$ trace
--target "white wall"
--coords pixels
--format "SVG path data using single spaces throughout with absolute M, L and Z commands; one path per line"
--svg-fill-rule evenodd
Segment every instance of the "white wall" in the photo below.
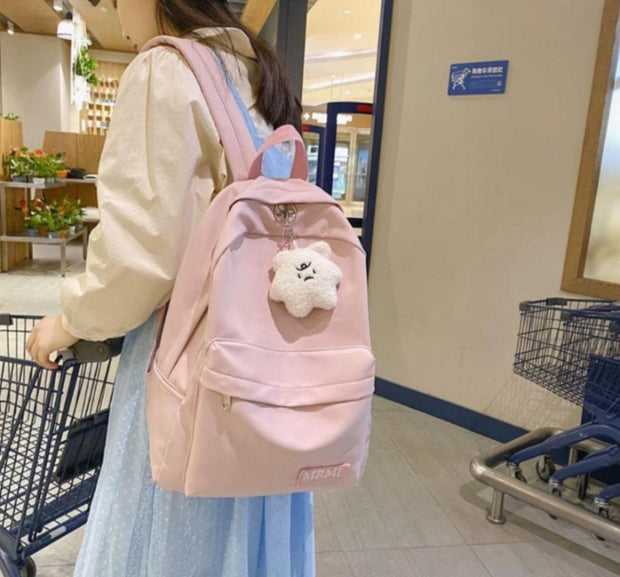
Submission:
M 69 42 L 61 41 L 61 80 L 60 84 L 61 88 L 61 125 L 63 131 L 72 132 L 79 132 L 80 128 L 80 112 L 71 106 L 71 48 Z
M 378 376 L 523 427 L 572 424 L 580 411 L 511 374 L 518 323 L 518 302 L 558 294 L 584 131 L 603 3 L 597 0 L 397 0 L 395 8 L 370 286 L 374 346 L 378 357 Z M 510 59 L 507 95 L 501 96 L 447 97 L 450 63 Z
M 42 147 L 45 130 L 69 130 L 71 121 L 67 106 L 69 89 L 68 82 L 68 44 L 53 37 L 20 34 L 10 35 L 2 32 L 0 38 L 3 113 L 13 112 L 22 118 L 24 135 L 24 144 L 31 148 Z

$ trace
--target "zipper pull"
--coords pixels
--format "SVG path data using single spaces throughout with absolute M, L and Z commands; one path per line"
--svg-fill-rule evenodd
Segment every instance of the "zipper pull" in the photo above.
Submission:
M 232 398 L 231 396 L 222 394 L 221 396 L 221 400 L 222 408 L 227 412 L 231 411 L 232 405 Z

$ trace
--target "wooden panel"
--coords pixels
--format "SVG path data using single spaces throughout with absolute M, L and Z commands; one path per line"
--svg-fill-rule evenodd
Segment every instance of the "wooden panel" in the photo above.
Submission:
M 99 61 L 99 65 L 96 71 L 97 77 L 101 79 L 108 79 L 110 78 L 120 80 L 125 71 L 128 66 L 128 63 Z
M 105 141 L 105 136 L 95 135 L 89 135 L 79 134 L 77 141 L 77 148 L 78 154 L 77 159 L 79 167 L 84 168 L 87 173 L 97 174 L 98 170 L 99 164 Z
M 59 152 L 65 152 L 65 162 L 67 166 L 72 167 L 77 166 L 78 151 L 77 148 L 77 133 L 58 132 L 48 131 L 44 135 L 43 150 L 48 153 Z
M 98 165 L 99 160 L 97 151 L 103 146 L 100 142 L 86 141 L 86 159 L 82 158 L 78 149 L 78 142 L 82 136 L 75 133 L 55 132 L 49 131 L 45 133 L 44 148 L 46 152 L 61 151 L 66 153 L 65 163 L 70 167 L 79 167 L 87 169 L 87 172 L 96 172 L 88 169 L 86 165 Z M 83 206 L 97 206 L 96 188 L 94 184 L 69 184 L 62 189 L 47 191 L 46 196 L 47 200 L 61 200 L 66 197 L 77 199 L 81 199 Z
M 81 199 L 81 203 L 83 207 L 97 207 L 97 201 L 96 186 L 92 183 L 86 183 L 84 184 L 69 184 L 63 188 L 46 191 L 46 197 L 49 202 L 54 200 L 61 201 L 67 197 L 75 199 Z
M 6 154 L 14 147 L 21 147 L 23 144 L 23 134 L 21 121 L 9 121 L 5 119 L 0 119 L 0 155 L 4 156 Z
M 242 22 L 257 34 L 261 31 L 275 6 L 278 0 L 248 0 L 242 16 Z
M 47 152 L 59 151 L 66 152 L 66 164 L 70 167 L 77 167 L 85 169 L 87 173 L 97 173 L 105 140 L 104 136 L 48 131 L 45 136 L 43 149 Z M 48 200 L 61 199 L 67 196 L 71 198 L 81 198 L 83 206 L 97 206 L 96 186 L 92 183 L 68 184 L 64 189 L 47 191 Z
M 27 189 L 18 189 L 6 188 L 7 208 L 7 233 L 20 233 L 24 228 L 24 221 L 23 214 L 15 208 L 19 206 L 19 201 L 27 197 Z
M 73 184 L 69 183 L 64 187 L 56 189 L 45 190 L 45 198 L 49 203 L 54 201 L 61 202 L 64 198 L 80 199 L 83 207 L 90 207 L 97 206 L 96 186 L 92 183 L 78 184 Z
M 22 127 L 22 123 L 18 121 L 8 121 L 4 119 L 0 119 L 0 155 L 3 159 L 6 153 L 13 147 L 21 147 L 23 144 Z M 14 209 L 18 204 L 20 199 L 24 197 L 24 190 L 16 189 L 7 189 L 7 200 L 6 204 L 7 210 L 7 231 L 21 231 L 24 227 L 23 215 L 18 211 Z M 28 246 L 20 243 L 11 243 L 9 246 L 9 259 L 8 263 L 9 267 L 13 266 L 28 257 Z
M 56 35 L 58 23 L 61 18 L 59 13 L 54 11 L 52 7 L 43 0 L 0 0 L 0 12 L 8 19 L 12 21 L 22 30 L 28 33 L 50 35 Z
M 101 0 L 97 7 L 92 6 L 88 0 L 71 0 L 72 4 L 77 11 L 81 13 L 88 26 L 89 31 L 94 40 L 105 49 L 126 52 L 134 52 L 130 43 L 123 36 L 121 27 L 117 12 L 113 5 L 112 0 Z M 8 0 L 10 3 L 16 0 Z
M 0 119 L 0 154 L 4 159 L 4 155 L 10 151 L 14 147 L 21 147 L 23 143 L 23 136 L 22 123 L 19 121 L 8 121 L 4 119 Z M 3 172 L 5 178 L 8 178 L 8 172 L 5 168 Z
M 25 228 L 23 214 L 14 208 L 19 206 L 19 200 L 26 198 L 27 193 L 26 189 L 16 189 L 6 188 L 6 195 L 7 219 L 7 233 L 19 233 Z M 29 257 L 28 245 L 21 243 L 9 243 L 9 257 L 8 264 L 9 268 Z

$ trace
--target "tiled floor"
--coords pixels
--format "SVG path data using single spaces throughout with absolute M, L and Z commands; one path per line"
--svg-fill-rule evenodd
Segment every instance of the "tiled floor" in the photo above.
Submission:
M 467 467 L 471 458 L 492 447 L 494 442 L 434 418 L 376 397 L 371 453 L 362 485 L 359 489 L 316 494 L 316 529 L 318 577 L 605 577 L 620 574 L 620 545 L 598 541 L 593 535 L 562 521 L 554 521 L 546 514 L 507 497 L 508 521 L 504 526 L 491 525 L 484 519 L 492 491 L 472 480 Z M 60 281 L 51 268 L 46 277 L 18 274 L 0 275 L 0 312 L 48 314 L 56 312 Z M 80 530 L 35 555 L 39 577 L 70 577 L 81 538 Z

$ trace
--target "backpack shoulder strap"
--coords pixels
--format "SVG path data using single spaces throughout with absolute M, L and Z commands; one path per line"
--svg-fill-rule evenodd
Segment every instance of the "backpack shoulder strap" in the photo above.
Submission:
M 223 71 L 218 64 L 215 56 L 211 50 L 197 41 L 169 36 L 158 36 L 150 41 L 144 46 L 143 51 L 162 45 L 173 47 L 181 53 L 194 73 L 209 107 L 222 141 L 226 157 L 233 173 L 234 181 L 247 180 L 249 172 L 256 155 L 256 151 L 253 141 L 234 96 L 229 88 L 228 81 Z

